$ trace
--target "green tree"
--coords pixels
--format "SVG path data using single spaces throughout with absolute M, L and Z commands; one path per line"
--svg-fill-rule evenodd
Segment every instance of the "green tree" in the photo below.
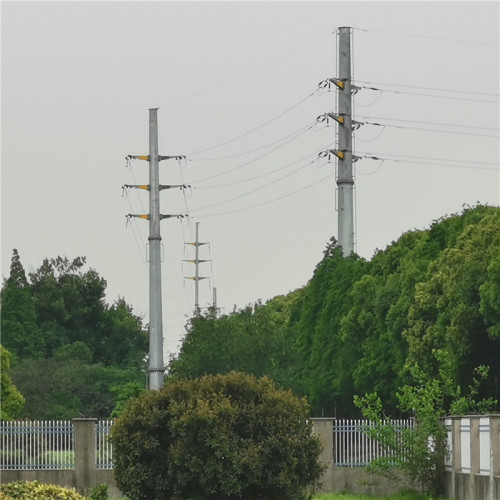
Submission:
M 453 359 L 445 350 L 436 350 L 432 354 L 438 366 L 437 375 L 426 373 L 417 363 L 407 367 L 412 384 L 401 387 L 397 394 L 398 407 L 404 414 L 414 416 L 415 422 L 413 429 L 401 429 L 387 417 L 380 398 L 376 392 L 367 394 L 363 397 L 355 396 L 354 401 L 356 406 L 362 410 L 363 415 L 374 423 L 374 427 L 367 431 L 383 448 L 387 453 L 383 456 L 372 461 L 368 467 L 369 471 L 399 481 L 397 471 L 401 471 L 413 481 L 418 482 L 423 490 L 438 496 L 444 494 L 444 463 L 448 454 L 447 441 L 447 431 L 444 424 L 444 418 L 447 413 L 447 400 L 451 402 L 452 411 L 460 411 L 469 414 L 478 410 L 489 412 L 497 402 L 492 399 L 477 401 L 481 381 L 486 379 L 488 372 L 483 366 L 475 371 L 479 376 L 466 394 L 453 380 Z
M 364 274 L 366 267 L 366 262 L 355 255 L 344 258 L 341 249 L 333 237 L 324 253 L 323 259 L 317 266 L 311 279 L 303 293 L 301 302 L 293 313 L 289 326 L 292 342 L 298 354 L 299 362 L 295 368 L 296 380 L 293 386 L 308 396 L 314 415 L 334 415 L 337 407 L 347 412 L 352 408 L 352 397 L 345 397 L 352 393 L 352 368 L 351 363 L 355 363 L 359 356 L 357 349 L 360 345 L 360 338 L 353 345 L 342 333 L 342 321 L 352 304 L 352 299 L 349 293 L 353 286 Z
M 108 418 L 117 404 L 117 388 L 131 383 L 144 384 L 143 373 L 133 369 L 121 368 L 99 364 L 88 364 L 90 353 L 86 346 L 76 343 L 70 346 L 64 346 L 57 351 L 54 357 L 43 359 L 29 359 L 21 360 L 11 371 L 12 378 L 19 389 L 26 396 L 26 403 L 19 415 L 21 417 L 43 419 L 68 419 L 80 416 L 102 418 Z M 76 353 L 82 353 L 82 359 L 72 357 Z
M 121 297 L 109 306 L 105 301 L 106 282 L 95 270 L 86 268 L 85 258 L 80 257 L 70 260 L 64 257 L 43 260 L 42 265 L 27 277 L 16 250 L 14 249 L 9 279 L 5 279 L 1 294 L 2 306 L 2 340 L 12 353 L 14 362 L 11 372 L 12 379 L 27 401 L 20 415 L 31 418 L 70 418 L 82 415 L 107 418 L 116 406 L 121 386 L 144 383 L 144 359 L 148 349 L 148 336 L 141 319 Z
M 17 250 L 14 248 L 11 261 L 10 274 L 4 282 L 1 293 L 1 321 L 2 343 L 16 358 L 23 357 L 40 357 L 44 355 L 45 345 L 37 325 L 35 309 L 31 290 Z
M 498 399 L 500 383 L 500 360 L 497 355 L 500 347 L 500 208 L 480 206 L 464 208 L 461 213 L 435 220 L 428 229 L 408 231 L 384 250 L 378 250 L 369 262 L 354 255 L 345 259 L 334 238 L 329 243 L 309 282 L 301 289 L 263 304 L 259 303 L 218 318 L 212 313 L 192 318 L 180 354 L 170 364 L 174 376 L 189 377 L 240 370 L 257 375 L 268 375 L 282 387 L 292 389 L 296 395 L 307 395 L 314 415 L 351 415 L 358 412 L 352 403 L 352 394 L 378 392 L 391 412 L 400 411 L 396 394 L 399 388 L 411 384 L 411 376 L 404 366 L 416 364 L 436 375 L 439 368 L 432 351 L 444 349 L 453 359 L 453 381 L 464 390 L 473 383 L 475 366 L 488 366 L 490 375 L 480 388 L 481 396 Z
M 11 420 L 18 416 L 24 404 L 24 398 L 13 383 L 9 375 L 11 355 L 9 351 L 0 344 L 0 364 L 1 372 L 0 399 L 1 403 L 0 408 L 0 419 L 5 420 Z
M 289 340 L 286 335 L 286 325 L 288 321 L 290 307 L 295 297 L 301 291 L 295 291 L 286 297 L 282 296 L 275 297 L 264 305 L 260 301 L 231 314 L 215 317 L 212 312 L 202 313 L 190 319 L 187 329 L 187 334 L 184 340 L 179 354 L 170 360 L 169 369 L 171 375 L 180 378 L 192 378 L 210 374 L 224 374 L 237 370 L 259 377 L 265 375 L 271 377 L 280 384 L 285 383 L 292 367 L 291 362 L 293 355 Z
M 489 395 L 498 398 L 498 387 L 500 383 L 500 360 L 497 354 L 500 348 L 500 338 L 496 334 L 496 305 L 491 302 L 498 288 L 496 269 L 500 246 L 500 209 L 485 210 L 481 208 L 478 212 L 482 214 L 482 218 L 473 217 L 469 224 L 463 226 L 452 246 L 448 246 L 430 266 L 425 278 L 416 286 L 414 301 L 409 311 L 409 327 L 403 332 L 409 346 L 408 363 L 416 363 L 430 374 L 436 374 L 440 367 L 432 353 L 436 350 L 445 350 L 453 360 L 453 381 L 464 389 L 472 383 L 475 367 L 482 365 L 490 366 L 490 377 L 482 389 L 482 397 Z M 460 218 L 472 217 L 466 211 Z
M 317 480 L 322 470 L 318 460 L 321 445 L 311 432 L 311 424 L 307 423 L 308 405 L 304 399 L 297 399 L 289 392 L 277 390 L 271 380 L 265 377 L 259 379 L 240 373 L 233 372 L 226 375 L 208 376 L 191 380 L 168 380 L 160 391 L 150 391 L 128 405 L 114 426 L 112 432 L 115 454 L 115 475 L 119 488 L 133 500 L 144 500 L 154 498 L 221 500 L 226 499 L 252 500 L 259 498 L 270 500 L 307 498 L 305 487 Z

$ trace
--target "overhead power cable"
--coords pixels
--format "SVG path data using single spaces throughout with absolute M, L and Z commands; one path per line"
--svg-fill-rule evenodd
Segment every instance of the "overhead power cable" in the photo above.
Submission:
M 442 161 L 454 163 L 478 164 L 483 165 L 498 166 L 498 162 L 484 162 L 473 160 L 465 160 L 451 159 L 431 157 L 427 157 L 412 155 L 405 155 L 393 153 L 388 154 L 392 157 L 405 158 L 418 159 L 436 161 Z M 375 153 L 359 152 L 360 155 L 369 155 L 373 154 L 378 155 L 385 155 L 385 153 Z
M 192 160 L 188 160 L 194 162 L 205 161 L 215 161 L 233 158 L 246 155 L 251 153 L 256 152 L 271 146 L 280 142 L 293 136 L 298 137 L 304 133 L 312 128 L 315 124 L 315 122 L 312 122 L 307 125 L 296 131 L 288 135 L 277 140 L 260 147 L 251 150 L 230 155 L 212 158 L 199 158 Z
M 293 137 L 290 139 L 280 144 L 274 148 L 264 153 L 257 157 L 247 161 L 237 166 L 225 171 L 200 179 L 193 181 L 193 184 L 205 182 L 205 181 L 222 176 L 237 170 L 246 166 L 270 154 L 296 139 Z
M 291 166 L 301 162 L 312 156 L 313 155 L 309 154 L 308 155 L 275 169 L 265 172 L 265 173 L 239 180 L 222 184 L 213 185 L 205 186 L 195 189 L 208 189 L 224 187 L 235 185 L 269 176 L 287 168 Z M 317 157 L 317 153 L 326 148 L 321 148 L 313 154 L 315 159 Z
M 190 210 L 193 212 L 210 208 L 236 200 L 254 193 L 258 191 L 268 187 L 284 179 L 305 168 L 311 164 L 315 162 L 315 160 L 313 160 L 284 175 L 268 183 L 264 184 L 244 193 L 231 198 L 208 205 L 203 207 L 197 208 Z
M 449 89 L 432 87 L 418 86 L 399 84 L 385 83 L 356 80 L 357 81 L 352 82 L 356 84 L 361 83 L 368 85 L 379 85 L 391 87 L 397 87 L 414 89 L 425 90 L 438 91 L 443 92 L 458 93 L 470 95 L 482 95 L 496 97 L 500 97 L 500 94 L 496 93 L 475 92 L 471 90 L 465 90 Z
M 364 32 L 372 32 L 390 35 L 412 37 L 444 41 L 448 41 L 462 43 L 473 44 L 498 47 L 498 43 L 478 41 L 476 40 L 456 39 L 454 38 L 440 37 L 427 35 L 398 32 L 387 31 L 374 29 L 369 29 L 353 28 L 353 29 Z
M 283 199 L 291 196 L 307 189 L 321 183 L 330 178 L 334 178 L 334 173 L 331 173 L 317 181 L 313 182 L 294 191 L 273 199 L 257 204 L 247 207 L 230 211 L 203 215 L 198 215 L 199 218 L 208 217 L 228 215 L 245 211 L 249 210 L 270 204 Z
M 254 73 L 274 64 L 310 46 L 315 44 L 324 39 L 331 36 L 336 32 L 332 32 L 321 36 L 291 51 L 264 64 L 219 83 L 186 96 L 167 103 L 159 107 L 166 107 L 198 96 L 233 82 L 234 81 Z
M 264 127 L 283 116 L 304 102 L 316 93 L 319 90 L 315 90 L 315 91 L 308 95 L 292 106 L 284 111 L 258 126 L 245 133 L 231 139 L 210 147 L 205 148 L 197 151 L 192 152 L 187 154 L 188 157 L 204 152 L 215 149 L 240 139 Z
M 397 94 L 415 95 L 420 96 L 447 99 L 467 101 L 474 102 L 478 102 L 494 104 L 499 104 L 497 101 L 481 99 L 477 99 L 462 97 L 450 96 L 433 94 L 418 92 L 414 92 L 399 90 L 387 89 L 375 87 L 367 86 L 357 86 L 358 89 L 362 89 L 375 91 L 382 92 L 387 92 Z
M 407 163 L 411 164 L 424 165 L 454 168 L 464 168 L 476 170 L 481 170 L 492 171 L 499 172 L 499 167 L 493 168 L 479 166 L 451 164 L 447 163 L 440 163 L 429 161 L 415 160 L 392 158 L 390 156 L 360 155 L 357 159 L 367 159 L 378 160 L 384 162 Z
M 450 131 L 435 129 L 426 128 L 418 127 L 413 127 L 397 125 L 393 125 L 381 123 L 369 122 L 363 122 L 362 125 L 369 125 L 401 129 L 416 130 L 429 132 L 433 132 L 450 134 L 457 135 L 476 136 L 488 138 L 498 139 L 499 137 L 498 135 L 494 135 L 480 134 L 468 132 Z
M 445 123 L 430 122 L 414 120 L 404 119 L 400 119 L 384 117 L 374 117 L 357 115 L 357 118 L 372 120 L 387 120 L 397 122 L 404 122 L 422 124 L 438 126 L 444 126 L 460 128 L 475 129 L 489 130 L 498 132 L 499 128 L 468 125 Z

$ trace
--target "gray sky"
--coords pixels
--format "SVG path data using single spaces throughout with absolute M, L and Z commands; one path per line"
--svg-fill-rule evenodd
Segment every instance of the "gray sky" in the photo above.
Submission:
M 194 225 L 199 222 L 200 240 L 211 244 L 201 248 L 200 258 L 213 260 L 200 265 L 200 274 L 211 278 L 200 282 L 200 304 L 206 307 L 212 300 L 212 287 L 217 287 L 218 305 L 225 312 L 305 286 L 332 235 L 337 236 L 337 214 L 335 210 L 335 165 L 317 159 L 318 152 L 335 146 L 335 129 L 315 122 L 317 115 L 336 110 L 336 92 L 317 92 L 319 82 L 336 75 L 336 28 L 353 26 L 353 82 L 361 88 L 354 98 L 354 119 L 386 126 L 364 124 L 354 133 L 356 155 L 384 157 L 384 162 L 363 158 L 356 163 L 356 251 L 367 259 L 411 228 L 423 229 L 442 216 L 461 211 L 463 204 L 499 204 L 499 2 L 329 2 L 33 2 L 2 2 L 2 206 L 2 275 L 8 275 L 12 249 L 17 247 L 26 270 L 37 268 L 44 257 L 83 255 L 108 283 L 108 301 L 122 296 L 148 321 L 147 221 L 133 219 L 127 228 L 125 214 L 148 212 L 147 192 L 132 191 L 122 198 L 121 185 L 148 183 L 148 162 L 135 161 L 127 168 L 124 156 L 148 154 L 148 108 L 158 107 L 160 155 L 187 155 L 187 162 L 165 161 L 160 164 L 160 181 L 165 184 L 190 183 L 192 190 L 161 192 L 161 213 L 189 213 L 190 219 L 162 221 L 165 354 L 175 352 L 194 304 L 194 282 L 183 279 L 194 274 L 194 268 L 181 260 L 194 258 Z

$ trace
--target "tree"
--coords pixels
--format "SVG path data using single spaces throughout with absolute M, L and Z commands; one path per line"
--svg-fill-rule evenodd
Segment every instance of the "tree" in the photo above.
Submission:
M 1 294 L 2 316 L 1 315 L 2 341 L 12 353 L 12 368 L 10 372 L 13 382 L 27 399 L 19 416 L 31 418 L 64 419 L 82 415 L 107 418 L 116 406 L 121 386 L 144 383 L 143 368 L 148 346 L 148 335 L 140 317 L 133 314 L 132 308 L 121 297 L 109 306 L 105 301 L 106 281 L 93 269 L 86 268 L 85 257 L 80 257 L 70 260 L 66 257 L 46 258 L 39 267 L 27 277 L 17 251 L 13 250 L 9 279 L 5 279 Z
M 434 220 L 428 229 L 408 231 L 368 261 L 353 255 L 345 259 L 334 238 L 329 243 L 309 282 L 291 294 L 246 307 L 227 316 L 199 315 L 191 320 L 179 356 L 169 364 L 173 376 L 194 377 L 209 373 L 227 373 L 232 370 L 244 371 L 258 376 L 267 375 L 282 387 L 292 389 L 296 395 L 307 395 L 314 414 L 320 416 L 334 415 L 340 411 L 344 417 L 358 413 L 352 402 L 352 394 L 376 391 L 390 412 L 400 411 L 396 392 L 405 385 L 411 385 L 411 376 L 404 366 L 416 364 L 437 376 L 438 365 L 432 351 L 445 349 L 453 361 L 453 380 L 464 390 L 472 384 L 476 366 L 488 366 L 490 376 L 480 387 L 481 397 L 500 398 L 500 359 L 497 354 L 500 346 L 500 208 L 480 206 L 464 208 L 462 213 Z
M 387 418 L 380 398 L 376 392 L 360 397 L 354 396 L 355 405 L 362 410 L 363 415 L 376 425 L 366 432 L 379 443 L 387 453 L 382 457 L 372 460 L 368 467 L 368 471 L 380 474 L 394 480 L 399 480 L 396 471 L 400 470 L 412 480 L 420 483 L 423 490 L 438 496 L 444 494 L 444 463 L 448 454 L 447 443 L 447 431 L 444 424 L 444 418 L 447 413 L 447 400 L 451 402 L 451 412 L 459 411 L 468 414 L 481 410 L 488 414 L 497 403 L 491 398 L 480 401 L 476 400 L 480 383 L 487 377 L 488 371 L 485 367 L 478 367 L 476 374 L 480 377 L 474 379 L 474 384 L 469 387 L 469 393 L 464 396 L 461 387 L 453 381 L 453 358 L 444 350 L 436 350 L 432 353 L 438 367 L 437 375 L 427 373 L 417 364 L 407 366 L 412 384 L 401 387 L 397 394 L 400 409 L 404 414 L 414 416 L 415 424 L 412 429 L 401 429 Z
M 1 293 L 1 321 L 2 343 L 12 354 L 15 358 L 24 357 L 40 357 L 44 355 L 45 346 L 43 337 L 40 335 L 36 320 L 36 314 L 31 291 L 18 252 L 14 248 L 11 262 L 10 275 L 4 282 Z
M 5 420 L 12 420 L 19 414 L 24 404 L 24 398 L 13 383 L 9 375 L 11 354 L 0 344 L 0 364 L 1 372 L 0 399 L 1 403 L 0 412 L 0 419 Z
M 409 311 L 409 327 L 403 332 L 409 346 L 408 359 L 409 364 L 418 364 L 430 374 L 436 374 L 440 367 L 432 353 L 437 350 L 445 350 L 454 361 L 452 375 L 454 382 L 464 388 L 471 384 L 476 366 L 484 365 L 490 368 L 490 378 L 482 388 L 482 396 L 499 397 L 500 365 L 498 354 L 500 347 L 500 338 L 497 334 L 498 308 L 495 298 L 498 291 L 498 265 L 500 249 L 500 210 L 478 207 L 477 211 L 465 212 L 459 219 L 471 219 L 454 239 L 453 244 L 449 246 L 433 261 L 421 282 L 416 285 L 413 303 Z
M 206 376 L 191 380 L 168 380 L 161 390 L 148 392 L 129 404 L 113 427 L 112 434 L 115 456 L 115 477 L 120 490 L 134 500 L 157 498 L 212 500 L 301 499 L 306 497 L 305 487 L 319 479 L 322 469 L 318 461 L 320 450 L 319 441 L 312 435 L 311 424 L 307 422 L 308 406 L 306 400 L 296 398 L 289 392 L 277 390 L 271 380 L 265 377 L 259 379 L 242 373 L 232 372 L 226 375 Z
M 87 417 L 108 418 L 117 404 L 117 388 L 131 383 L 144 384 L 142 371 L 131 368 L 122 368 L 88 363 L 91 354 L 88 348 L 80 343 L 75 343 L 61 348 L 55 352 L 55 356 L 47 359 L 23 359 L 11 369 L 12 378 L 19 389 L 26 396 L 26 403 L 19 417 L 42 419 L 69 419 L 83 416 Z M 74 357 L 77 352 L 81 357 Z

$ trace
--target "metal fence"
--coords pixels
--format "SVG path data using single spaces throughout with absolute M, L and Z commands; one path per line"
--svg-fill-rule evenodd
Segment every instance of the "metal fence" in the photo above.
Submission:
M 40 469 L 51 470 L 70 469 L 74 467 L 74 428 L 71 421 L 2 421 L 0 425 L 0 440 L 1 444 L 0 457 L 0 470 L 33 470 Z
M 74 423 L 70 421 L 19 421 L 13 422 L 1 421 L 0 426 L 1 449 L 0 454 L 0 470 L 34 470 L 39 469 L 50 470 L 73 469 L 75 465 L 75 436 Z M 375 426 L 368 420 L 333 419 L 334 467 L 363 467 L 369 464 L 374 458 L 391 456 L 391 451 L 383 448 L 378 442 L 369 436 L 367 432 Z M 100 470 L 113 468 L 113 448 L 109 437 L 113 420 L 97 420 L 95 424 L 95 468 Z M 413 429 L 413 419 L 388 421 L 396 430 Z
M 0 470 L 54 470 L 75 469 L 75 430 L 73 421 L 0 421 Z M 95 423 L 95 462 L 96 469 L 112 469 L 113 465 L 112 458 L 112 447 L 109 437 L 112 420 L 100 420 Z
M 334 419 L 333 424 L 334 440 L 334 466 L 339 467 L 363 467 L 368 465 L 372 460 L 382 457 L 389 458 L 395 455 L 396 450 L 390 450 L 383 447 L 374 439 L 368 433 L 375 428 L 375 423 L 367 420 L 358 420 Z M 395 448 L 403 446 L 402 434 L 403 430 L 409 429 L 413 429 L 414 423 L 413 419 L 389 420 L 386 425 L 389 425 L 396 431 L 394 436 L 395 440 L 394 444 Z

